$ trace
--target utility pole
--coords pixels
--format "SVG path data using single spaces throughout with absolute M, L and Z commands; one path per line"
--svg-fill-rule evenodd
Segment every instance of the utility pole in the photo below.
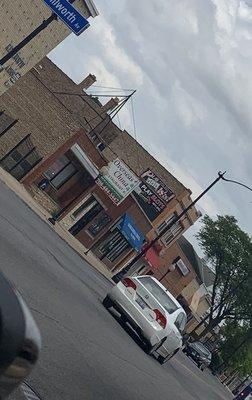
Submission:
M 139 252 L 124 268 L 112 277 L 112 280 L 116 283 L 120 281 L 130 270 L 133 265 L 144 255 L 145 255 L 148 250 L 176 223 L 199 201 L 220 179 L 223 179 L 223 177 L 226 172 L 219 172 L 217 177 L 199 196 L 193 201 L 175 218 L 165 227 L 163 231 L 159 234 L 151 241 L 144 247 L 144 249 Z

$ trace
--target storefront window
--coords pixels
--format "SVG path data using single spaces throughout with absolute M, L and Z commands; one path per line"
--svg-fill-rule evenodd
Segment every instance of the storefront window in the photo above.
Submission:
M 44 175 L 49 181 L 51 185 L 58 189 L 72 177 L 77 171 L 76 167 L 72 164 L 70 160 L 64 155 L 60 157 L 59 158 L 59 159 L 52 164 L 44 174 Z
M 126 239 L 117 228 L 116 228 L 102 244 L 99 248 L 99 252 L 103 255 L 99 258 L 103 259 L 105 258 L 111 262 L 113 262 L 127 249 L 128 249 L 132 248 L 128 241 Z
M 98 233 L 102 231 L 105 226 L 111 222 L 111 217 L 107 214 L 104 211 L 95 221 L 95 222 L 91 224 L 87 230 L 93 237 L 97 235 Z
M 79 217 L 82 215 L 84 215 L 97 204 L 97 201 L 95 197 L 94 196 L 90 196 L 84 203 L 73 212 L 72 216 L 75 220 L 78 216 Z
M 70 161 L 67 157 L 63 155 L 64 156 L 59 157 L 48 169 L 44 174 L 44 176 L 50 180 L 54 178 L 62 169 L 70 163 Z
M 92 196 L 79 208 L 82 208 L 81 212 L 82 216 L 69 230 L 70 233 L 75 236 L 76 235 L 89 223 L 103 210 L 103 208 L 99 202 Z M 75 211 L 75 215 L 77 214 L 76 213 L 79 209 Z

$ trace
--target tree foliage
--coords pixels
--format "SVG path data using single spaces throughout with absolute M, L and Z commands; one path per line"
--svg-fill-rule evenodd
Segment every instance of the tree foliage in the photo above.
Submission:
M 237 221 L 233 216 L 217 216 L 216 221 L 207 215 L 203 216 L 203 225 L 199 232 L 196 236 L 203 251 L 209 266 L 211 266 L 215 273 L 211 302 L 209 320 L 207 330 L 209 330 L 216 326 L 223 320 L 244 321 L 252 321 L 252 242 L 250 237 L 238 226 Z M 217 309 L 216 305 L 220 305 Z
M 220 358 L 230 367 L 236 370 L 238 370 L 241 375 L 244 376 L 252 374 L 252 329 L 249 323 L 240 324 L 235 321 L 227 321 L 221 329 L 222 341 L 220 342 L 219 349 L 218 353 Z

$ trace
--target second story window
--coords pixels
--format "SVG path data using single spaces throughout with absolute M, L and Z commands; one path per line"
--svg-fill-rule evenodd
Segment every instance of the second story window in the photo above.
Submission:
M 180 222 L 178 220 L 169 230 L 165 232 L 161 239 L 164 244 L 164 245 L 168 246 L 173 240 L 176 237 L 183 231 L 183 228 Z M 174 213 L 170 216 L 158 226 L 157 230 L 156 230 L 159 235 L 167 226 L 169 224 L 177 217 L 176 213 Z

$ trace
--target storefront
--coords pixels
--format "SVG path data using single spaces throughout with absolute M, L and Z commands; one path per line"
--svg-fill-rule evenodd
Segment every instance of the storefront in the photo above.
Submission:
M 94 249 L 94 253 L 111 271 L 115 269 L 118 264 L 130 253 L 138 252 L 141 248 L 145 239 L 143 234 L 133 220 L 129 214 L 125 213 L 121 219 L 111 228 Z
M 95 184 L 95 180 L 98 175 L 98 171 L 78 144 L 76 143 L 67 151 L 56 159 L 43 173 L 41 179 L 37 182 L 37 186 L 56 202 L 61 207 L 65 207 L 89 188 Z
M 157 271 L 160 265 L 160 256 L 155 246 L 154 246 L 149 249 L 148 249 L 146 253 L 135 265 L 130 272 L 131 276 L 146 275 L 144 274 L 153 275 Z

